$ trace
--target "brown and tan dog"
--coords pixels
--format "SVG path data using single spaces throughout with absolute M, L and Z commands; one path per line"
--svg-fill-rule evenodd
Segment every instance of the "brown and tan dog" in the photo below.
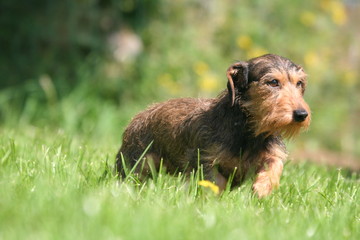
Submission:
M 136 165 L 135 172 L 143 177 L 150 174 L 150 165 L 158 170 L 161 162 L 163 167 L 170 173 L 181 172 L 188 173 L 197 168 L 200 164 L 203 169 L 205 179 L 215 182 L 221 189 L 225 188 L 229 177 L 233 174 L 232 186 L 240 185 L 252 169 L 256 174 L 253 189 L 259 198 L 266 196 L 278 185 L 283 168 L 283 161 L 288 157 L 282 137 L 290 138 L 296 135 L 300 130 L 309 126 L 310 122 L 310 110 L 303 98 L 306 85 L 306 75 L 301 67 L 295 64 L 288 59 L 277 55 L 268 54 L 245 62 L 238 62 L 229 67 L 227 71 L 228 84 L 227 89 L 216 98 L 208 99 L 180 98 L 154 105 L 135 116 L 123 134 L 123 142 L 116 159 L 116 168 L 120 175 L 125 176 L 123 162 L 130 168 Z M 148 146 L 150 146 L 143 159 L 139 159 Z M 135 165 L 140 160 L 147 164 Z

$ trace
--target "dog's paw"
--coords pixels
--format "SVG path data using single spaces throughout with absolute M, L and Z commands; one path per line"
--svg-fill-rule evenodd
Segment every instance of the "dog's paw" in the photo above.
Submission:
M 271 193 L 272 189 L 272 184 L 269 177 L 265 176 L 263 177 L 258 177 L 254 184 L 253 184 L 252 188 L 254 193 L 260 198 L 262 198 L 267 196 Z

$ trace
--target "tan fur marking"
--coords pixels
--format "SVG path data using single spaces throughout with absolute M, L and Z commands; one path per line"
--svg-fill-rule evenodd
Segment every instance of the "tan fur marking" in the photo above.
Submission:
M 259 166 L 257 172 L 256 178 L 253 185 L 253 189 L 256 194 L 261 198 L 267 196 L 273 189 L 278 187 L 280 183 L 280 178 L 283 168 L 283 162 L 286 159 L 287 155 L 284 150 L 277 147 L 273 146 L 270 151 L 262 153 L 260 157 Z

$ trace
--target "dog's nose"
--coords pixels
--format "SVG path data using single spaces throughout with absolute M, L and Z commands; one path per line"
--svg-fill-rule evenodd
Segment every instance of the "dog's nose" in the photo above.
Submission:
M 302 109 L 297 109 L 299 110 L 295 110 L 293 113 L 293 117 L 296 123 L 297 122 L 302 122 L 307 118 L 308 114 L 308 112 L 306 110 Z

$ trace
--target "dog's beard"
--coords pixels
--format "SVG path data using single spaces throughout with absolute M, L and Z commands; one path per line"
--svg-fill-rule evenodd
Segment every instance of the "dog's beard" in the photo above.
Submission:
M 249 115 L 250 119 L 249 122 L 254 132 L 254 136 L 258 136 L 262 134 L 266 136 L 275 135 L 280 135 L 285 138 L 292 138 L 299 134 L 302 130 L 306 130 L 308 127 L 310 122 L 310 118 L 309 118 L 302 122 L 298 122 L 294 121 L 293 116 L 293 112 L 290 108 L 289 110 L 285 109 L 281 109 L 278 111 L 268 112 L 267 110 L 268 108 L 263 109 L 259 108 L 248 108 Z

